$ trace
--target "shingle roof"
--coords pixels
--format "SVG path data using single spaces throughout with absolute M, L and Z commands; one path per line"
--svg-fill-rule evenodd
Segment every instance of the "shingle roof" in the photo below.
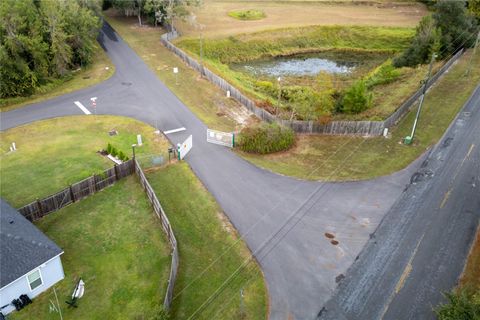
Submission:
M 37 267 L 63 252 L 59 247 L 36 227 L 13 208 L 5 201 L 0 198 L 0 288 L 1 288 L 31 271 Z

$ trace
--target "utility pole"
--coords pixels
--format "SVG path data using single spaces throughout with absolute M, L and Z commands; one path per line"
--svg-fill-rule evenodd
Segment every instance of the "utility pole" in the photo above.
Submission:
M 430 60 L 429 70 L 426 79 L 424 80 L 422 94 L 420 98 L 419 106 L 417 111 L 412 130 L 411 135 L 404 138 L 404 144 L 409 145 L 412 143 L 416 129 L 418 121 L 421 111 L 425 96 L 428 86 L 428 82 L 429 82 L 433 66 L 434 60 L 435 62 L 436 54 L 432 52 L 431 62 Z
M 470 58 L 469 64 L 467 70 L 465 74 L 465 76 L 467 76 L 469 75 L 472 64 L 473 58 L 475 56 L 476 52 L 476 50 L 480 41 L 480 31 L 479 31 L 474 47 L 473 52 Z

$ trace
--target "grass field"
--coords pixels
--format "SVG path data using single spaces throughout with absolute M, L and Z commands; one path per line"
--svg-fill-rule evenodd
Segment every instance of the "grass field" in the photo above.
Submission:
M 196 18 L 194 23 L 175 21 L 183 35 L 196 37 L 202 34 L 207 37 L 221 37 L 283 27 L 293 27 L 317 25 L 348 25 L 381 26 L 414 27 L 427 11 L 424 5 L 417 2 L 383 1 L 334 1 L 256 1 L 227 1 L 205 0 L 203 5 L 194 11 Z M 261 10 L 267 15 L 265 19 L 250 21 L 241 21 L 228 16 L 228 13 L 234 10 L 244 10 L 253 9 Z
M 153 212 L 146 196 L 136 178 L 131 176 L 94 195 L 47 216 L 35 224 L 66 252 L 61 256 L 66 278 L 55 286 L 63 314 L 64 319 L 152 319 L 162 306 L 170 268 L 170 251 L 159 221 Z M 58 314 L 49 312 L 50 299 L 55 301 L 54 290 L 50 289 L 36 298 L 32 304 L 19 312 L 15 312 L 8 318 L 18 320 L 25 319 L 58 319 Z M 76 283 L 81 276 L 85 283 L 85 294 L 78 302 L 78 308 L 70 308 L 64 303 L 72 293 Z
M 435 86 L 427 94 L 413 145 L 407 147 L 401 143 L 402 139 L 410 133 L 415 115 L 415 109 L 406 116 L 392 132 L 390 138 L 369 138 L 338 136 L 325 136 L 303 135 L 299 136 L 295 147 L 287 152 L 263 156 L 239 153 L 246 159 L 259 166 L 275 172 L 304 179 L 319 180 L 348 180 L 367 179 L 389 174 L 404 168 L 439 140 L 444 132 L 480 81 L 480 68 L 473 67 L 469 77 L 464 76 L 470 57 L 471 52 L 467 52 L 449 72 L 441 78 Z M 473 66 L 478 66 L 480 62 L 480 53 L 473 60 Z
M 115 71 L 115 67 L 111 62 L 108 56 L 100 46 L 96 43 L 96 53 L 92 64 L 81 70 L 72 73 L 69 77 L 53 82 L 38 89 L 36 93 L 31 96 L 2 99 L 0 99 L 0 111 L 6 111 L 21 107 L 26 105 L 43 101 L 65 94 L 99 83 L 107 79 L 113 75 Z
M 301 52 L 312 52 L 332 49 L 350 51 L 367 51 L 394 52 L 399 51 L 408 46 L 415 30 L 411 28 L 391 27 L 353 26 L 336 26 L 315 26 L 295 28 L 283 28 L 238 35 L 215 39 L 208 38 L 203 40 L 203 46 L 204 58 L 225 64 L 236 62 L 247 61 L 262 58 L 289 55 Z M 175 41 L 176 45 L 198 57 L 200 50 L 200 42 L 198 38 L 182 37 Z
M 136 134 L 142 134 L 144 145 L 135 149 L 138 158 L 148 154 L 166 154 L 169 144 L 163 136 L 156 135 L 153 128 L 138 121 L 123 117 L 103 116 L 75 116 L 41 121 L 0 132 L 1 164 L 0 195 L 11 203 L 15 207 L 20 207 L 38 198 L 42 198 L 64 188 L 70 184 L 99 172 L 114 165 L 114 163 L 96 153 L 99 150 L 105 148 L 109 142 L 131 157 L 131 145 L 136 142 Z M 17 151 L 13 152 L 7 152 L 12 141 L 16 143 Z M 112 137 L 107 133 L 114 129 L 118 131 L 118 135 Z
M 237 242 L 238 238 L 233 228 L 223 214 L 218 205 L 191 171 L 186 163 L 178 163 L 148 174 L 147 177 L 155 191 L 169 217 L 179 243 L 180 259 L 180 267 L 175 289 L 172 313 L 174 319 L 188 319 L 241 264 L 243 260 L 249 256 L 249 252 L 242 240 Z M 256 264 L 251 264 L 230 282 L 225 290 L 220 292 L 217 298 L 207 305 L 205 309 L 193 318 L 197 319 L 266 319 L 267 301 L 266 290 L 260 270 Z M 239 291 L 244 288 L 244 315 L 241 314 L 242 309 Z
M 227 117 L 224 110 L 239 109 L 240 107 L 233 100 L 225 98 L 225 93 L 220 90 L 206 80 L 201 78 L 198 73 L 188 67 L 176 56 L 168 50 L 160 43 L 159 38 L 165 31 L 160 28 L 143 27 L 139 29 L 137 20 L 128 18 L 114 17 L 110 11 L 106 18 L 111 25 L 145 62 L 179 99 L 189 107 L 205 124 L 211 128 L 224 131 L 231 131 L 235 129 L 236 123 L 232 118 Z M 173 71 L 174 66 L 179 68 L 178 79 L 178 86 Z

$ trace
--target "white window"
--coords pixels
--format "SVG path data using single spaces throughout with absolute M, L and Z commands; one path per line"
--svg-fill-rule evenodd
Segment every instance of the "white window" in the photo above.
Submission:
M 29 281 L 30 288 L 32 291 L 38 287 L 42 285 L 42 281 L 41 274 L 39 269 L 38 269 L 33 272 L 27 275 L 28 283 Z

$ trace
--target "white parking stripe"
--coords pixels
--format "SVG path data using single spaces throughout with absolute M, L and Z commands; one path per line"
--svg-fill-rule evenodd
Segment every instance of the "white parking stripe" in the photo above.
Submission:
M 91 113 L 88 109 L 83 106 L 83 104 L 78 101 L 73 102 L 76 104 L 74 105 L 77 105 L 85 114 L 90 115 Z
M 174 129 L 172 130 L 164 131 L 164 134 L 169 134 L 179 132 L 184 131 L 187 129 L 183 127 L 181 128 Z

